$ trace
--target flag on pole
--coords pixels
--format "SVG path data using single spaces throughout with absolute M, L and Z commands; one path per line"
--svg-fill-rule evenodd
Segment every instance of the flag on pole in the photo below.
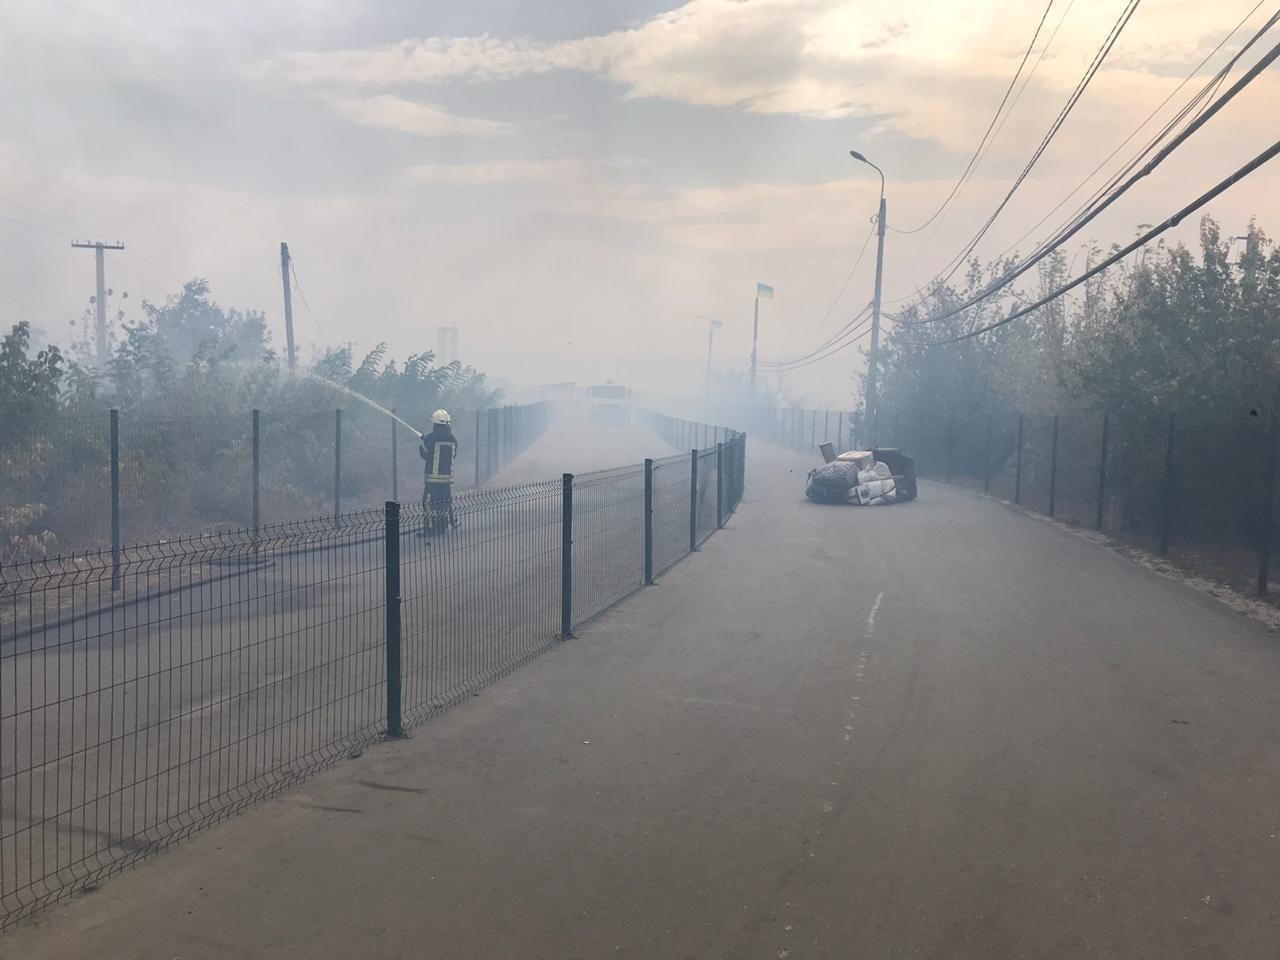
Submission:
M 774 289 L 772 286 L 757 282 L 757 298 L 772 299 L 774 298 Z

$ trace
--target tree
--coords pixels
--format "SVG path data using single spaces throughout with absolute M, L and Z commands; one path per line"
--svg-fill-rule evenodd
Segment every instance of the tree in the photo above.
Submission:
M 17 324 L 0 341 L 0 443 L 8 442 L 29 431 L 38 419 L 57 413 L 62 382 L 65 375 L 62 355 L 57 347 L 51 345 L 30 356 L 30 328 L 26 320 Z

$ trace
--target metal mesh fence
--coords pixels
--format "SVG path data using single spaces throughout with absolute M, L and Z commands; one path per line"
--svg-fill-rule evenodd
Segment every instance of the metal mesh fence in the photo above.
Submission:
M 631 467 L 574 476 L 573 485 L 573 622 L 576 626 L 598 615 L 644 584 L 644 467 Z
M 1242 590 L 1268 593 L 1271 547 L 1276 535 L 1275 501 L 1277 494 L 1275 420 L 1248 410 L 1228 417 L 1209 412 L 1183 415 L 1080 411 L 1059 415 L 946 411 L 904 412 L 900 418 L 914 442 L 899 442 L 915 459 L 920 476 L 974 487 L 1073 525 L 1092 528 L 1169 557 L 1179 565 Z
M 67 551 L 328 515 L 378 505 L 389 499 L 421 497 L 422 469 L 417 436 L 382 413 L 359 404 L 349 409 L 301 412 L 264 410 L 224 421 L 196 418 L 117 418 L 113 448 L 112 416 L 57 419 L 28 425 L 0 442 L 0 561 L 55 556 Z M 484 481 L 534 441 L 549 421 L 546 404 L 534 404 L 461 414 L 453 427 L 460 446 L 455 478 L 460 489 Z M 113 510 L 120 539 L 112 540 Z M 113 450 L 117 485 L 112 482 Z
M 13 919 L 68 890 L 78 889 L 303 776 L 376 736 L 382 700 L 381 516 L 349 516 L 340 531 L 322 523 L 277 526 L 252 534 L 215 535 L 123 550 L 118 568 L 108 552 L 7 567 L 0 578 L 0 918 Z
M 0 567 L 0 927 L 67 893 L 80 889 L 382 737 L 430 716 L 531 658 L 639 588 L 711 534 L 741 500 L 745 436 L 686 456 L 515 488 L 458 492 L 449 507 L 411 502 L 313 519 Z M 300 458 L 308 456 L 306 425 L 263 419 L 258 441 L 277 429 Z M 279 490 L 299 467 L 280 457 Z
M 689 526 L 690 480 L 689 456 L 681 455 L 654 461 L 653 469 L 653 562 L 655 575 L 663 573 L 689 552 Z
M 464 493 L 453 499 L 457 527 L 437 535 L 428 529 L 428 519 L 420 503 L 406 503 L 401 510 L 401 616 L 405 717 L 415 723 L 460 700 L 553 644 L 558 634 L 561 597 L 561 481 L 505 489 Z
M 333 515 L 337 417 L 335 410 L 300 413 L 278 412 L 265 410 L 259 416 L 260 523 Z
M 720 506 L 717 494 L 720 477 L 717 462 L 718 446 L 698 451 L 697 458 L 698 465 L 697 474 L 698 486 L 693 521 L 696 542 L 700 544 L 719 527 L 718 512 Z
M 209 529 L 231 529 L 252 524 L 251 424 L 247 417 L 239 421 L 180 419 L 136 419 L 121 417 L 119 423 L 120 526 L 129 541 L 150 541 L 178 531 L 192 534 Z
M 722 442 L 743 431 L 763 441 L 788 449 L 804 453 L 815 452 L 818 445 L 829 441 L 841 450 L 852 448 L 860 432 L 853 414 L 841 410 L 802 409 L 798 407 L 753 407 L 713 404 L 707 407 L 708 412 L 720 422 L 732 425 L 735 429 L 718 438 Z M 711 446 L 716 442 L 713 438 L 710 443 L 679 443 L 682 448 Z
M 68 417 L 11 425 L 0 448 L 0 563 L 24 557 L 53 555 L 86 543 L 106 544 L 110 537 L 110 499 L 103 494 L 110 487 L 110 438 L 108 418 L 104 417 Z

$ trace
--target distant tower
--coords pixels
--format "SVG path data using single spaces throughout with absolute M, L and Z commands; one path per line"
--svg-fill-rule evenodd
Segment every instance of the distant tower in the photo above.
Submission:
M 458 361 L 459 357 L 458 346 L 458 327 L 451 325 L 445 326 L 438 326 L 437 361 L 438 365 L 446 365 Z

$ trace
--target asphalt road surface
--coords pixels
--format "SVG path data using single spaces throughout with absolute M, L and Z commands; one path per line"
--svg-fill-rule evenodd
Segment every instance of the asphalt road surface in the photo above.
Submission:
M 250 542 L 205 540 L 180 548 L 126 550 L 119 592 L 110 589 L 110 571 L 69 562 L 28 582 L 5 582 L 0 601 L 0 919 L 48 893 L 98 880 L 98 869 L 137 857 L 377 739 L 386 726 L 384 541 L 381 511 L 345 518 L 339 530 L 326 520 L 269 534 L 255 550 Z M 457 499 L 460 528 L 427 543 L 406 516 L 400 547 L 405 716 L 415 722 L 455 702 L 553 643 L 560 630 L 561 482 L 557 473 L 549 480 Z M 584 622 L 643 582 L 643 472 L 638 461 L 669 449 L 648 431 L 553 430 L 526 452 L 522 477 L 559 458 L 578 470 L 629 461 L 633 466 L 579 477 L 574 504 L 574 623 Z M 688 465 L 678 458 L 655 467 L 655 548 L 659 570 L 688 547 Z M 700 481 L 704 533 L 714 526 L 711 476 Z
M 1280 659 L 1275 636 L 1215 602 L 1043 522 L 961 491 L 925 483 L 918 503 L 885 508 L 817 507 L 799 498 L 805 460 L 754 445 L 747 502 L 730 526 L 653 588 L 641 592 L 543 657 L 413 732 L 412 740 L 376 747 L 0 939 L 6 958 L 139 957 L 934 958 L 1268 958 L 1280 955 Z

